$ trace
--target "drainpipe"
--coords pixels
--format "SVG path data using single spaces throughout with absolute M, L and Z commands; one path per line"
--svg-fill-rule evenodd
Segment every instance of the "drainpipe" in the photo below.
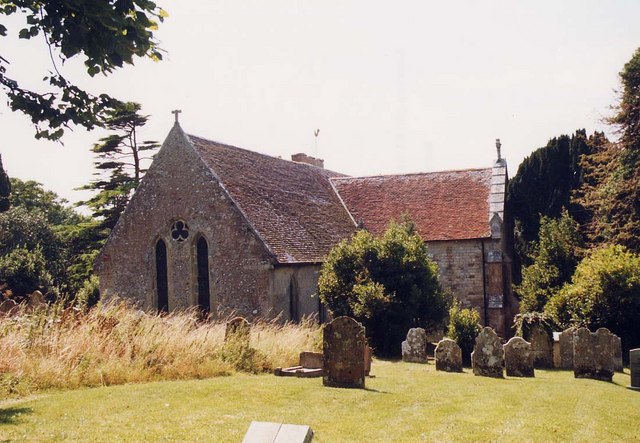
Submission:
M 488 321 L 487 298 L 486 283 L 485 260 L 485 247 L 484 240 L 481 240 L 482 262 L 482 278 L 483 288 L 484 310 L 484 326 L 487 326 Z

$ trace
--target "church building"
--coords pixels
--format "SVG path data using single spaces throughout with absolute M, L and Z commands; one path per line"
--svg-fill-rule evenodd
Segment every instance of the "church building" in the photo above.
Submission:
M 298 321 L 304 316 L 323 316 L 317 285 L 319 269 L 330 248 L 362 228 L 377 234 L 383 233 L 390 221 L 408 213 L 414 221 L 440 271 L 441 282 L 467 307 L 474 307 L 480 312 L 483 324 L 491 326 L 505 337 L 518 307 L 511 288 L 511 265 L 512 229 L 504 210 L 507 167 L 498 150 L 498 159 L 489 168 L 440 172 L 364 177 L 349 177 L 323 168 L 323 161 L 303 154 L 295 154 L 290 161 L 265 155 L 185 134 L 177 121 L 97 258 L 96 268 L 103 297 L 118 296 L 133 300 L 143 308 L 170 311 L 197 306 L 220 318 L 233 314 L 247 317 Z

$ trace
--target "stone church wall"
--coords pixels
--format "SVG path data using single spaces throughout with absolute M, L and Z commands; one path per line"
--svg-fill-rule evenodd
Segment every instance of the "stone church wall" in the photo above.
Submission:
M 445 289 L 449 289 L 464 307 L 476 309 L 480 314 L 482 324 L 490 326 L 503 337 L 509 336 L 509 305 L 511 301 L 510 290 L 505 284 L 506 268 L 500 239 L 473 239 L 469 240 L 443 241 L 432 241 L 427 243 L 430 254 L 439 267 L 441 282 Z M 487 308 L 485 311 L 485 298 L 487 303 Z M 483 248 L 485 261 L 483 264 Z
M 305 317 L 314 317 L 318 318 L 320 315 L 320 305 L 318 291 L 318 278 L 321 266 L 319 265 L 310 264 L 308 265 L 280 265 L 273 270 L 270 283 L 270 295 L 274 313 L 279 314 L 283 320 L 299 320 Z M 297 310 L 294 308 L 292 313 L 292 300 L 297 302 Z
M 167 244 L 168 266 L 169 310 L 182 309 L 197 304 L 196 243 L 199 235 L 204 236 L 208 244 L 210 295 L 212 311 L 222 316 L 234 314 L 250 317 L 269 317 L 274 314 L 270 308 L 269 289 L 272 266 L 269 253 L 208 169 L 178 131 L 174 128 L 134 196 L 104 249 L 97 268 L 100 277 L 102 293 L 108 297 L 114 295 L 134 300 L 147 309 L 157 309 L 155 244 L 160 238 Z M 183 220 L 188 226 L 189 237 L 184 241 L 178 242 L 171 238 L 171 228 L 176 220 Z M 185 171 L 189 174 L 184 180 L 179 171 Z

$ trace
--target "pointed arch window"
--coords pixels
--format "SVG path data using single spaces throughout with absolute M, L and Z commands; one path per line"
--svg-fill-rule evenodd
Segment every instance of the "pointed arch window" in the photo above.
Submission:
M 157 306 L 159 312 L 168 312 L 168 284 L 167 261 L 167 248 L 165 242 L 161 239 L 159 239 L 156 244 L 155 251 L 156 275 Z
M 209 260 L 208 244 L 205 238 L 201 236 L 198 240 L 196 247 L 197 269 L 198 299 L 198 305 L 201 310 L 206 313 L 210 312 L 211 307 L 210 300 Z

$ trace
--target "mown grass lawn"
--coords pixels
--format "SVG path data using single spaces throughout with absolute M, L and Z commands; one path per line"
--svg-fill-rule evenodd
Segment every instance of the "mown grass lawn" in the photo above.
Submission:
M 376 377 L 367 379 L 367 390 L 324 388 L 320 379 L 277 378 L 271 375 L 236 375 L 203 380 L 152 383 L 44 393 L 34 398 L 0 401 L 0 441 L 77 441 L 108 442 L 131 441 L 241 441 L 252 420 L 307 424 L 314 430 L 316 442 L 360 441 L 365 442 L 400 441 L 640 441 L 640 393 L 628 390 L 629 374 L 616 374 L 612 383 L 574 378 L 571 371 L 537 371 L 534 379 L 510 378 L 499 380 L 473 376 L 468 370 L 461 374 L 436 373 L 434 366 L 375 360 L 372 372 Z

